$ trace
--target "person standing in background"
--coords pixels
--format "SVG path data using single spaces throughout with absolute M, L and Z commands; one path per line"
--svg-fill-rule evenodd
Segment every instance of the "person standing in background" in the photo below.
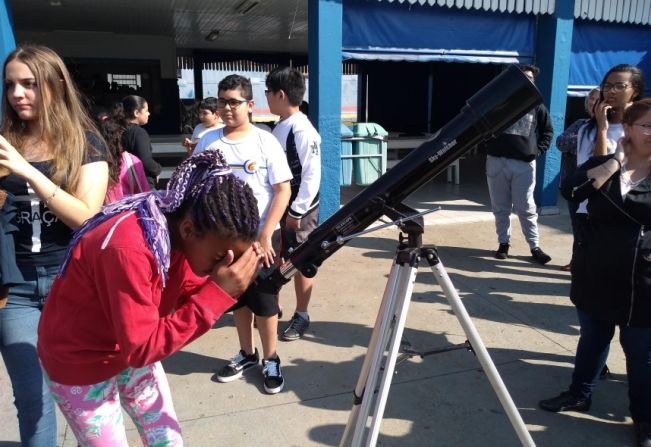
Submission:
M 287 67 L 281 67 L 270 72 L 266 79 L 266 96 L 271 112 L 280 116 L 280 121 L 274 128 L 272 133 L 279 141 L 285 152 L 293 177 L 290 182 L 291 196 L 287 209 L 281 221 L 282 252 L 281 256 L 286 260 L 294 249 L 308 238 L 309 234 L 318 226 L 319 200 L 319 192 L 321 177 L 320 136 L 307 117 L 300 109 L 306 88 L 304 78 L 300 71 Z M 295 311 L 288 325 L 281 331 L 280 338 L 286 342 L 302 338 L 310 323 L 308 309 L 313 287 L 314 279 L 297 272 L 294 276 L 294 283 L 296 298 L 296 306 Z
M 531 251 L 532 260 L 540 264 L 547 264 L 552 258 L 539 247 L 538 217 L 536 204 L 533 196 L 536 178 L 536 158 L 544 153 L 549 148 L 553 134 L 553 130 L 549 110 L 541 103 L 494 139 L 486 143 L 487 151 L 486 172 L 491 205 L 494 216 L 499 246 L 494 255 L 496 259 L 507 259 L 509 254 L 511 231 L 510 215 L 514 211 L 518 216 L 523 233 Z M 521 70 L 533 83 L 539 72 L 538 67 L 531 65 L 521 65 Z
M 584 107 L 590 118 L 581 118 L 573 123 L 560 135 L 556 138 L 556 146 L 562 154 L 561 165 L 559 179 L 559 188 L 561 188 L 565 179 L 574 172 L 577 166 L 577 157 L 578 135 L 579 129 L 587 123 L 594 117 L 594 109 L 599 100 L 600 90 L 598 87 L 591 90 L 585 98 Z M 568 209 L 572 225 L 574 239 L 576 239 L 577 227 L 575 213 L 579 205 L 571 201 L 567 201 Z M 561 270 L 570 272 L 571 262 L 566 265 L 562 266 Z
M 635 100 L 640 98 L 644 90 L 644 78 L 642 72 L 638 67 L 631 65 L 617 65 L 609 70 L 604 77 L 601 84 L 599 101 L 595 106 L 594 117 L 579 129 L 577 137 L 577 166 L 581 166 L 594 156 L 601 156 L 615 153 L 619 141 L 624 135 L 623 119 L 625 111 Z M 576 228 L 573 250 L 576 250 L 581 243 L 582 235 L 587 225 L 588 216 L 587 199 L 577 205 L 574 224 Z
M 150 191 L 151 189 L 146 177 L 142 163 L 136 156 L 124 150 L 122 146 L 122 137 L 125 130 L 115 119 L 109 117 L 98 123 L 98 127 L 107 147 L 107 161 L 109 165 L 109 184 L 106 195 L 105 204 L 111 203 L 121 199 L 125 196 Z
M 209 97 L 204 99 L 199 103 L 198 110 L 198 115 L 200 122 L 194 129 L 191 138 L 184 138 L 183 145 L 188 153 L 190 156 L 199 141 L 206 133 L 225 127 L 219 115 L 219 109 L 217 103 L 217 98 Z
M 143 165 L 147 179 L 152 189 L 156 188 L 159 176 L 162 170 L 162 166 L 153 159 L 153 151 L 150 137 L 146 130 L 140 127 L 148 123 L 150 114 L 148 104 L 144 98 L 134 95 L 130 95 L 125 97 L 119 102 L 114 105 L 113 116 L 125 129 L 122 139 L 122 144 L 125 150 L 139 158 Z

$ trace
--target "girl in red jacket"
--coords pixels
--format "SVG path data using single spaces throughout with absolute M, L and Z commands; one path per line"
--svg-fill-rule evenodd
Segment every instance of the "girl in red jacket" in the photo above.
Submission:
M 38 352 L 54 398 L 82 446 L 127 446 L 127 439 L 121 412 L 121 403 L 133 420 L 145 445 L 182 445 L 181 434 L 165 375 L 160 361 L 209 330 L 221 315 L 249 285 L 260 263 L 260 251 L 254 244 L 258 225 L 257 203 L 249 187 L 233 176 L 220 152 L 207 151 L 183 162 L 173 175 L 168 191 L 152 192 L 134 195 L 109 205 L 77 231 L 45 306 L 39 328 Z

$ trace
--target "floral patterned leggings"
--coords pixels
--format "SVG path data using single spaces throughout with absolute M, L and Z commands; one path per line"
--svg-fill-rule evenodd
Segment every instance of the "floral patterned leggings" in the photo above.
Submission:
M 181 431 L 173 405 L 168 383 L 162 365 L 158 362 L 141 368 L 128 368 L 117 375 L 101 383 L 83 386 L 71 386 L 59 384 L 48 379 L 48 384 L 54 399 L 65 417 L 81 447 L 105 447 L 128 446 L 127 437 L 121 407 L 128 413 L 138 430 L 144 446 L 183 446 Z

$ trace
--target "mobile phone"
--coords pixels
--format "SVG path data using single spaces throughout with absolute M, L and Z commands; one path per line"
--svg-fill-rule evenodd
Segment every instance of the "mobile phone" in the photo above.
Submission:
M 611 108 L 606 111 L 606 117 L 608 121 L 612 120 L 615 114 L 616 113 L 614 109 Z M 604 100 L 604 94 L 603 89 L 601 89 L 599 95 L 599 102 L 595 104 L 595 112 L 598 105 L 602 103 Z

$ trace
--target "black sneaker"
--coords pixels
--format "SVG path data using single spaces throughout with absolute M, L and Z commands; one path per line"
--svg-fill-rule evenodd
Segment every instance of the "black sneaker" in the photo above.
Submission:
M 263 360 L 264 389 L 269 394 L 275 394 L 280 392 L 284 386 L 284 380 L 282 376 L 279 357 L 277 355 L 275 359 Z
M 533 260 L 543 265 L 551 261 L 551 257 L 544 252 L 542 250 L 540 247 L 536 247 L 531 250 L 531 252 Z
M 495 258 L 500 259 L 507 259 L 510 246 L 508 243 L 500 243 L 498 248 L 494 255 Z
M 285 341 L 291 341 L 296 340 L 302 338 L 310 323 L 309 318 L 307 319 L 304 318 L 297 313 L 294 314 L 288 325 L 282 332 L 280 338 Z
M 231 359 L 230 363 L 219 370 L 217 374 L 217 380 L 220 382 L 225 383 L 233 381 L 242 377 L 244 371 L 258 364 L 259 362 L 259 355 L 256 347 L 254 354 L 248 355 L 242 350 L 234 357 Z
M 637 439 L 637 447 L 651 447 L 651 422 L 635 422 L 635 426 Z
M 541 409 L 552 412 L 574 411 L 581 412 L 586 412 L 589 410 L 591 403 L 591 399 L 579 399 L 575 397 L 568 391 L 562 393 L 557 397 L 540 401 L 539 405 Z

